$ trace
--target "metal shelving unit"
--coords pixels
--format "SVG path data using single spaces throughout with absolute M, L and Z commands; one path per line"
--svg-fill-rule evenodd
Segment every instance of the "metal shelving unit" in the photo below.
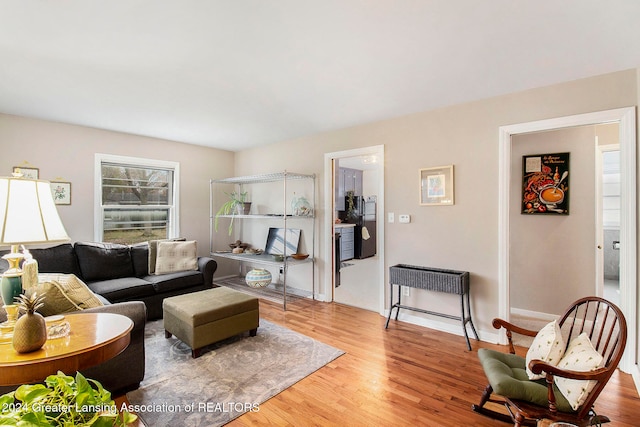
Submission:
M 311 263 L 312 289 L 311 296 L 315 299 L 315 235 L 316 231 L 315 220 L 315 207 L 316 203 L 315 184 L 315 174 L 310 175 L 283 171 L 285 172 L 246 176 L 234 177 L 210 180 L 210 252 L 212 256 L 239 261 L 241 273 L 243 263 L 259 264 L 280 267 L 282 274 L 282 283 L 276 287 L 282 294 L 283 311 L 285 310 L 288 297 L 286 277 L 289 266 L 294 266 Z M 219 218 L 231 218 L 239 224 L 245 220 L 277 220 L 282 221 L 282 228 L 288 229 L 291 221 L 311 221 L 312 234 L 311 243 L 307 244 L 310 257 L 304 260 L 296 260 L 290 257 L 286 257 L 281 261 L 276 261 L 272 255 L 262 254 L 235 254 L 224 251 L 215 251 L 213 245 L 215 214 L 215 205 L 214 189 L 216 185 L 228 184 L 236 186 L 238 192 L 243 192 L 245 185 L 270 183 L 282 182 L 282 198 L 283 206 L 282 213 L 238 215 L 220 215 Z M 311 191 L 312 215 L 304 216 L 297 216 L 287 213 L 288 202 L 287 198 L 288 184 L 292 180 L 308 180 L 311 184 Z M 286 232 L 283 244 L 286 248 Z M 252 288 L 252 292 L 260 291 Z

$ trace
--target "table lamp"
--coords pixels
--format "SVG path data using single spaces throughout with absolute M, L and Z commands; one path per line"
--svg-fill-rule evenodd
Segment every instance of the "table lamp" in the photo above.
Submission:
M 52 195 L 49 181 L 22 178 L 20 173 L 14 173 L 12 177 L 0 177 L 0 246 L 9 245 L 12 251 L 3 256 L 9 263 L 9 269 L 4 272 L 2 276 L 0 289 L 8 319 L 3 326 L 12 327 L 18 316 L 18 307 L 13 299 L 22 293 L 22 271 L 19 264 L 24 255 L 18 251 L 20 245 L 62 242 L 70 240 L 60 218 Z

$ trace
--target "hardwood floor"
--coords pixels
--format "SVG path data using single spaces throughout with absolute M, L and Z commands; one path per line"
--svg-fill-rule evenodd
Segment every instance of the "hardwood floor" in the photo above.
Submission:
M 388 330 L 384 329 L 384 318 L 375 313 L 347 306 L 306 300 L 288 304 L 286 313 L 282 311 L 281 306 L 260 300 L 261 317 L 343 350 L 345 354 L 261 405 L 258 412 L 248 413 L 231 422 L 230 426 L 268 425 L 283 426 L 338 426 L 507 426 L 507 424 L 487 418 L 472 411 L 471 404 L 477 403 L 486 381 L 476 353 L 478 348 L 503 348 L 498 346 L 472 340 L 473 352 L 466 351 L 465 338 L 401 322 L 391 322 Z M 596 411 L 609 417 L 614 421 L 607 426 L 639 426 L 640 401 L 631 376 L 617 372 L 609 383 L 596 404 Z

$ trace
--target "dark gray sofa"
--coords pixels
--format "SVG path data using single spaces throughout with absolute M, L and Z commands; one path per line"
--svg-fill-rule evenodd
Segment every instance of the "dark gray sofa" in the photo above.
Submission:
M 207 257 L 198 257 L 198 270 L 156 275 L 149 275 L 149 245 L 145 243 L 130 246 L 117 244 L 86 242 L 77 242 L 73 244 L 65 244 L 43 249 L 31 249 L 30 252 L 37 261 L 40 273 L 71 273 L 83 280 L 93 292 L 103 297 L 111 303 L 130 301 L 142 301 L 146 306 L 148 320 L 162 318 L 162 302 L 164 298 L 211 288 L 213 284 L 213 275 L 217 267 L 216 261 Z M 5 260 L 0 260 L 0 273 L 9 267 Z
M 217 267 L 215 260 L 205 257 L 198 258 L 198 270 L 159 275 L 148 275 L 148 247 L 146 243 L 131 246 L 85 242 L 77 242 L 73 244 L 65 244 L 43 249 L 30 249 L 31 253 L 38 263 L 40 273 L 61 273 L 74 274 L 86 283 L 106 305 L 85 310 L 83 312 L 101 312 L 121 314 L 130 318 L 134 323 L 129 346 L 119 355 L 104 363 L 82 371 L 85 376 L 96 380 L 115 395 L 137 388 L 144 377 L 145 367 L 145 355 L 144 340 L 146 319 L 162 318 L 162 300 L 167 297 L 212 288 L 213 275 Z M 0 274 L 8 268 L 6 260 L 0 258 Z M 16 387 L 0 387 L 0 395 L 12 391 Z M 6 321 L 6 313 L 0 307 L 0 322 Z

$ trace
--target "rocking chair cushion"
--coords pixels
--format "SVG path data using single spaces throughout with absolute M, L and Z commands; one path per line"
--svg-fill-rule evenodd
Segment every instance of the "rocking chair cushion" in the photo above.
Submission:
M 534 380 L 545 378 L 545 373 L 535 374 L 529 369 L 529 361 L 536 359 L 541 360 L 551 365 L 557 366 L 561 359 L 564 353 L 565 345 L 560 328 L 555 319 L 540 330 L 533 341 L 526 355 L 526 370 L 529 379 Z
M 478 349 L 478 356 L 488 380 L 495 393 L 504 397 L 511 399 L 526 401 L 542 406 L 548 406 L 547 386 L 545 379 L 535 380 L 529 380 L 526 370 L 526 363 L 525 358 L 514 354 L 504 353 L 488 349 Z M 556 405 L 559 412 L 575 412 L 563 394 L 554 385 L 554 391 L 556 398 Z
M 566 353 L 558 365 L 559 368 L 566 370 L 581 371 L 592 371 L 603 366 L 604 358 L 594 348 L 587 334 L 583 333 L 570 342 Z M 578 380 L 559 377 L 555 377 L 555 384 L 561 392 L 568 400 L 573 408 L 577 410 L 584 402 L 597 383 L 595 380 Z

